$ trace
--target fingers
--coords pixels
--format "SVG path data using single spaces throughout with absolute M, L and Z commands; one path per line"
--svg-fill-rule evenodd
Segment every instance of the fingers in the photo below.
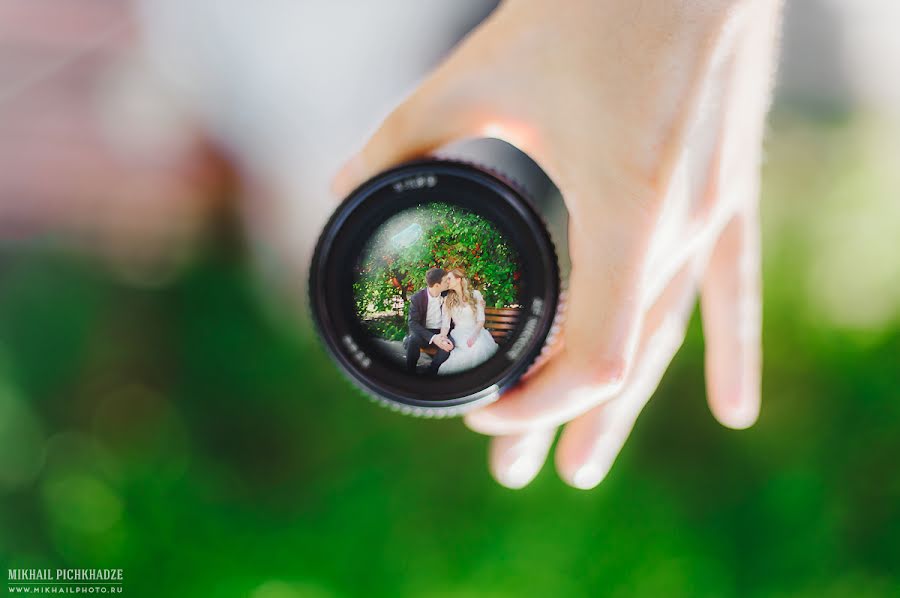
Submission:
M 682 343 L 696 294 L 695 275 L 691 266 L 681 272 L 654 307 L 648 318 L 648 332 L 644 335 L 638 352 L 639 358 L 622 392 L 614 398 L 578 417 L 566 426 L 556 450 L 556 464 L 561 478 L 575 488 L 590 489 L 599 484 L 608 473 L 629 435 L 638 416 L 655 391 L 669 364 Z
M 765 117 L 770 101 L 775 44 L 767 37 L 775 35 L 779 12 L 777 3 L 754 6 L 769 25 L 752 28 L 742 41 L 742 49 L 735 58 L 733 80 L 729 90 L 731 109 L 722 128 L 723 135 L 710 181 L 705 209 L 699 215 L 705 217 L 717 228 L 716 219 L 724 225 L 713 246 L 701 294 L 705 349 L 707 395 L 712 412 L 723 425 L 738 429 L 749 427 L 758 417 L 760 405 L 761 350 L 760 235 L 758 218 L 759 168 Z
M 607 394 L 583 392 L 579 393 L 571 388 L 571 383 L 578 373 L 567 356 L 567 352 L 564 348 L 554 359 L 550 361 L 527 382 L 502 395 L 496 408 L 485 407 L 467 414 L 464 421 L 469 428 L 480 433 L 494 435 L 507 435 L 520 433 L 535 427 L 553 427 L 571 419 L 588 409 L 606 396 L 614 394 L 612 390 Z M 549 397 L 557 397 L 557 401 L 552 401 Z
M 452 62 L 440 67 L 385 119 L 360 152 L 351 158 L 338 173 L 332 183 L 332 192 L 338 197 L 342 198 L 367 179 L 386 169 L 413 158 L 421 156 L 450 142 L 474 134 L 476 127 L 471 99 L 475 92 L 469 92 L 463 83 L 464 77 Z
M 618 392 L 631 364 L 644 313 L 642 293 L 646 247 L 653 225 L 652 216 L 632 207 L 618 205 L 615 214 L 592 214 L 589 219 L 597 224 L 593 229 L 572 230 L 573 267 L 564 331 L 565 346 L 531 377 L 505 393 L 498 402 L 468 414 L 466 424 L 475 431 L 491 434 L 510 434 L 532 427 L 553 427 L 571 419 Z M 577 221 L 579 217 L 572 217 L 573 227 Z
M 683 330 L 664 329 L 652 336 L 651 346 L 641 360 L 635 380 L 615 398 L 598 406 L 569 423 L 565 429 L 556 453 L 556 464 L 561 478 L 574 487 L 582 489 L 592 489 L 605 478 L 626 441 L 638 416 L 655 391 L 669 363 L 684 339 Z
M 509 488 L 516 489 L 523 487 L 532 481 L 540 470 L 547 457 L 556 429 L 550 428 L 533 430 L 519 435 L 501 436 L 492 439 L 489 459 L 491 473 L 499 483 Z
M 557 452 L 557 466 L 563 479 L 577 488 L 591 488 L 602 480 L 625 441 L 638 415 L 655 389 L 668 364 L 680 345 L 695 300 L 698 259 L 682 268 L 648 314 L 648 331 L 640 345 L 637 369 L 633 370 L 622 393 L 578 418 L 567 426 Z M 521 487 L 528 483 L 538 472 L 551 443 L 554 428 L 550 427 L 494 438 L 492 447 L 491 468 L 499 482 L 509 487 Z
M 724 230 L 713 250 L 703 284 L 701 301 L 703 326 L 706 343 L 705 361 L 708 401 L 713 414 L 725 426 L 740 429 L 748 427 L 757 419 L 760 407 L 761 350 L 761 290 L 759 222 L 757 206 L 754 202 L 736 215 Z
M 622 397 L 600 405 L 569 423 L 564 430 L 565 446 L 561 442 L 556 454 L 556 466 L 560 476 L 564 481 L 573 487 L 586 490 L 595 487 L 606 477 L 629 435 L 638 415 L 652 392 L 646 393 L 643 399 L 638 397 L 638 388 L 624 392 Z

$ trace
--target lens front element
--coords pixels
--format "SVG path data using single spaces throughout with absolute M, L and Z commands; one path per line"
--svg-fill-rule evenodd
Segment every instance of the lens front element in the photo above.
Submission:
M 542 350 L 556 315 L 559 291 L 559 271 L 549 234 L 528 200 L 511 185 L 485 170 L 466 164 L 434 160 L 408 164 L 382 174 L 359 187 L 335 212 L 320 238 L 311 268 L 310 297 L 313 315 L 326 347 L 353 381 L 374 398 L 403 411 L 429 416 L 454 414 L 493 400 L 517 380 Z

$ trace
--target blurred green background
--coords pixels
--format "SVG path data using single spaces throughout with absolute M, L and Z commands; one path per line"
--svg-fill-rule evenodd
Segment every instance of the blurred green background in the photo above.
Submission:
M 882 124 L 835 112 L 798 116 L 783 109 L 773 115 L 764 182 L 765 267 L 764 404 L 759 424 L 744 432 L 726 430 L 713 421 L 704 402 L 702 335 L 696 314 L 687 339 L 606 482 L 592 492 L 564 486 L 550 465 L 523 491 L 506 490 L 491 480 L 486 465 L 487 439 L 469 431 L 459 422 L 404 418 L 366 401 L 343 380 L 307 328 L 295 326 L 287 311 L 275 309 L 233 242 L 210 237 L 201 255 L 167 285 L 150 289 L 124 284 L 88 258 L 43 246 L 6 244 L 0 252 L 0 563 L 5 567 L 122 567 L 127 596 L 518 596 L 900 596 L 900 316 L 900 185 L 893 155 L 881 151 Z

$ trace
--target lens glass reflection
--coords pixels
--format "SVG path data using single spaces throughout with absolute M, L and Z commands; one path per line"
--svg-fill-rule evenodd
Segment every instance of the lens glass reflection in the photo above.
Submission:
M 399 369 L 411 374 L 445 376 L 468 371 L 488 361 L 507 342 L 521 311 L 521 264 L 517 251 L 494 223 L 480 215 L 450 203 L 437 201 L 419 204 L 393 215 L 375 230 L 363 250 L 356 265 L 353 288 L 356 314 L 362 326 L 382 355 Z

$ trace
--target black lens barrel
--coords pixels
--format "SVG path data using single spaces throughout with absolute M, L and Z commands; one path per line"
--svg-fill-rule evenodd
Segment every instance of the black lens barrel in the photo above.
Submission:
M 501 393 L 515 383 L 541 353 L 556 327 L 560 297 L 560 267 L 552 238 L 536 206 L 516 184 L 486 168 L 454 160 L 430 159 L 408 163 L 380 174 L 366 182 L 347 197 L 330 218 L 319 239 L 310 269 L 309 292 L 313 318 L 325 347 L 351 381 L 373 399 L 402 412 L 429 417 L 455 415 L 497 399 Z M 450 204 L 477 215 L 493 224 L 519 255 L 519 314 L 499 350 L 483 364 L 456 375 L 434 377 L 411 374 L 384 356 L 359 320 L 354 299 L 354 269 L 368 241 L 388 219 L 404 210 L 437 202 Z

